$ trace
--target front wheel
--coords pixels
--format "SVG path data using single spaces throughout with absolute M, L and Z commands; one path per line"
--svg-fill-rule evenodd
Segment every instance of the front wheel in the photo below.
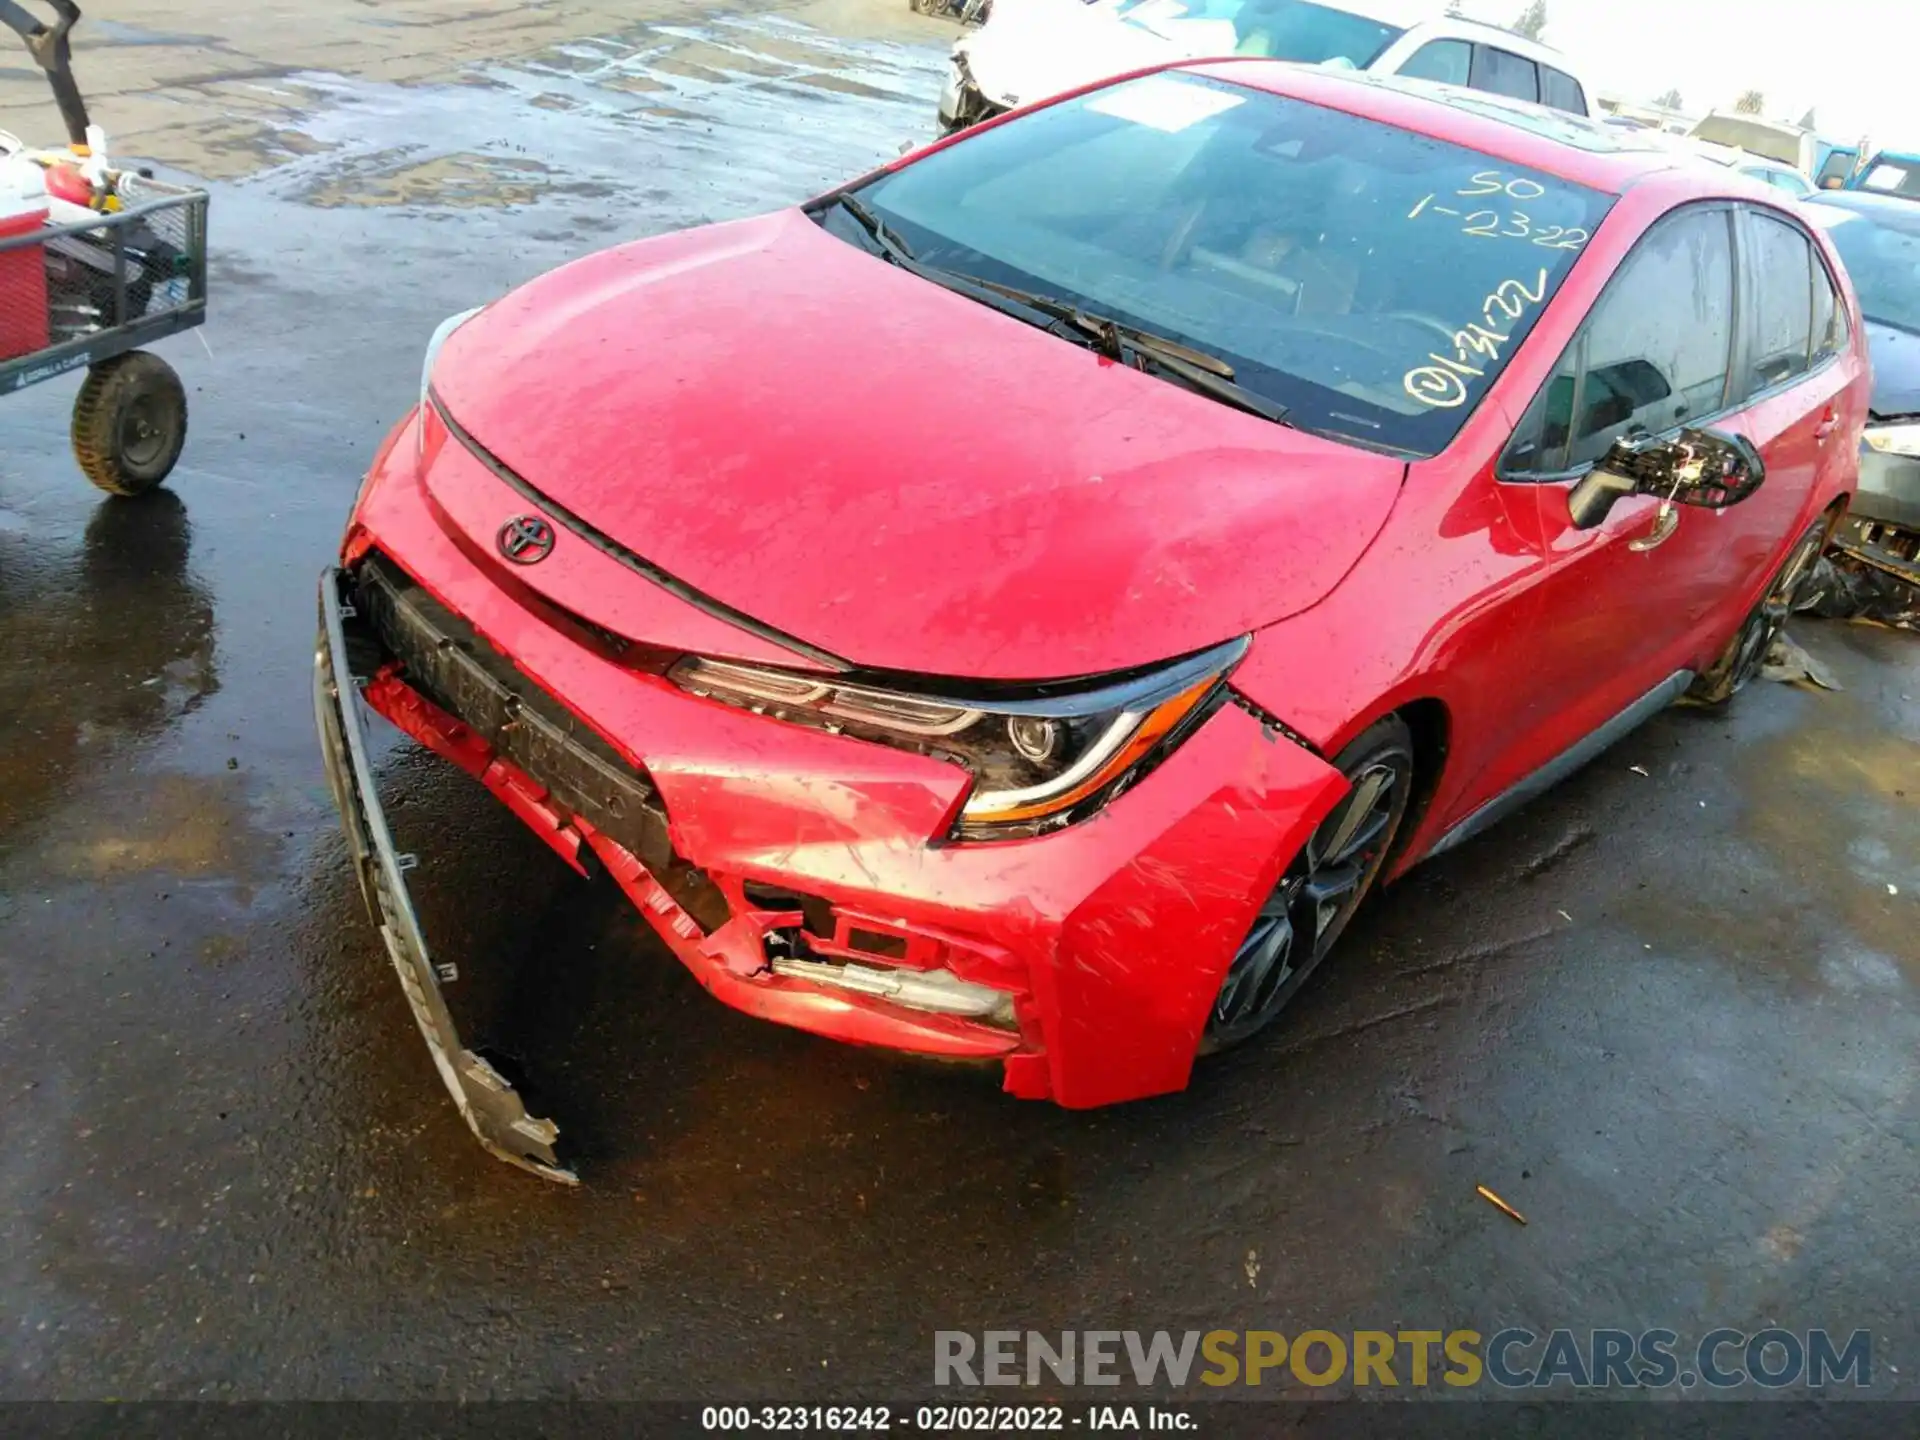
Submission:
M 174 370 L 158 356 L 136 349 L 93 365 L 74 403 L 71 438 L 76 460 L 88 479 L 101 489 L 123 497 L 141 494 L 161 484 L 172 470 L 184 446 L 187 426 L 187 403 L 182 383 Z
M 1399 831 L 1411 797 L 1414 768 L 1411 734 L 1398 715 L 1377 721 L 1338 754 L 1333 763 L 1350 782 L 1350 792 L 1320 824 L 1260 910 L 1232 960 L 1209 1015 L 1200 1050 L 1209 1054 L 1237 1045 L 1271 1024 L 1328 953 L 1376 881 Z

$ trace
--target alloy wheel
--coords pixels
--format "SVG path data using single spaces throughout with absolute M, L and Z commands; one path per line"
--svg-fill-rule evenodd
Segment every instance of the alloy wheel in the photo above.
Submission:
M 1763 599 L 1749 615 L 1723 658 L 1688 692 L 1691 699 L 1710 706 L 1723 705 L 1755 678 L 1760 672 L 1824 544 L 1827 526 L 1821 521 L 1805 532 L 1783 563 Z
M 1218 1050 L 1246 1038 L 1270 1022 L 1329 951 L 1375 880 L 1406 811 L 1412 773 L 1411 754 L 1402 724 L 1392 721 L 1396 733 L 1368 744 L 1351 769 L 1342 765 L 1352 785 L 1348 795 L 1320 825 L 1263 905 L 1234 956 L 1209 1014 L 1203 1049 Z

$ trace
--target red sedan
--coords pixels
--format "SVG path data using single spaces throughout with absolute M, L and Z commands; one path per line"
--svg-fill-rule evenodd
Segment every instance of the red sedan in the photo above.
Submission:
M 488 1149 L 559 1179 L 554 1130 L 456 1036 L 372 785 L 363 705 L 480 780 L 578 871 L 610 876 L 713 995 L 752 1014 L 843 1040 L 998 1063 L 1008 1092 L 1081 1108 L 1180 1089 L 1198 1055 L 1251 1037 L 1285 1009 L 1375 883 L 1471 836 L 1676 699 L 1722 704 L 1758 669 L 1795 583 L 1854 487 L 1869 381 L 1855 300 L 1830 244 L 1772 191 L 1579 120 L 1440 89 L 1248 60 L 1127 77 L 976 128 L 796 209 L 633 243 L 575 262 L 441 328 L 428 352 L 420 400 L 376 457 L 322 591 L 316 698 L 325 751 L 364 890 L 449 1089 Z

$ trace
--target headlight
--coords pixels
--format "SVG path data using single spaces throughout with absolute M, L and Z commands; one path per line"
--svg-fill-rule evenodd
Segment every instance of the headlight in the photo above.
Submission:
M 1082 685 L 999 687 L 998 693 L 967 696 L 893 688 L 687 656 L 672 667 L 668 677 L 691 693 L 781 719 L 948 759 L 970 770 L 975 785 L 962 810 L 960 838 L 982 839 L 1030 835 L 1069 823 L 1111 799 L 1178 743 L 1224 694 L 1224 679 L 1248 648 L 1244 637 L 1142 675 Z
M 1897 425 L 1867 428 L 1864 433 L 1864 439 L 1869 446 L 1884 453 L 1920 458 L 1920 422 Z
M 432 371 L 441 349 L 454 332 L 469 320 L 480 313 L 483 307 L 476 307 L 446 318 L 437 326 L 429 339 L 423 359 L 420 383 L 419 404 L 423 411 L 428 403 Z M 417 430 L 417 455 L 424 452 L 426 428 L 423 423 Z

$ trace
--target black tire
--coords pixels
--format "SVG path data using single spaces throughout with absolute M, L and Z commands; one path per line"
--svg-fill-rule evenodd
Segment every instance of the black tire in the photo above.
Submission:
M 174 467 L 183 448 L 187 431 L 187 402 L 180 378 L 162 358 L 137 349 L 92 366 L 75 402 L 72 419 L 72 447 L 81 470 L 98 488 L 123 497 L 141 494 L 161 484 Z
M 1778 633 L 1791 612 L 1824 547 L 1830 527 L 1830 517 L 1823 516 L 1806 529 L 1789 551 L 1763 596 L 1710 667 L 1694 679 L 1684 698 L 1691 706 L 1721 709 L 1760 671 Z
M 1398 714 L 1377 721 L 1340 752 L 1333 762 L 1354 787 L 1322 822 L 1306 845 L 1290 864 L 1237 951 L 1210 1012 L 1199 1052 L 1206 1055 L 1238 1045 L 1269 1026 L 1323 961 L 1373 887 L 1399 833 L 1413 790 L 1414 758 L 1410 731 Z M 1307 947 L 1298 942 L 1310 927 L 1314 937 Z

